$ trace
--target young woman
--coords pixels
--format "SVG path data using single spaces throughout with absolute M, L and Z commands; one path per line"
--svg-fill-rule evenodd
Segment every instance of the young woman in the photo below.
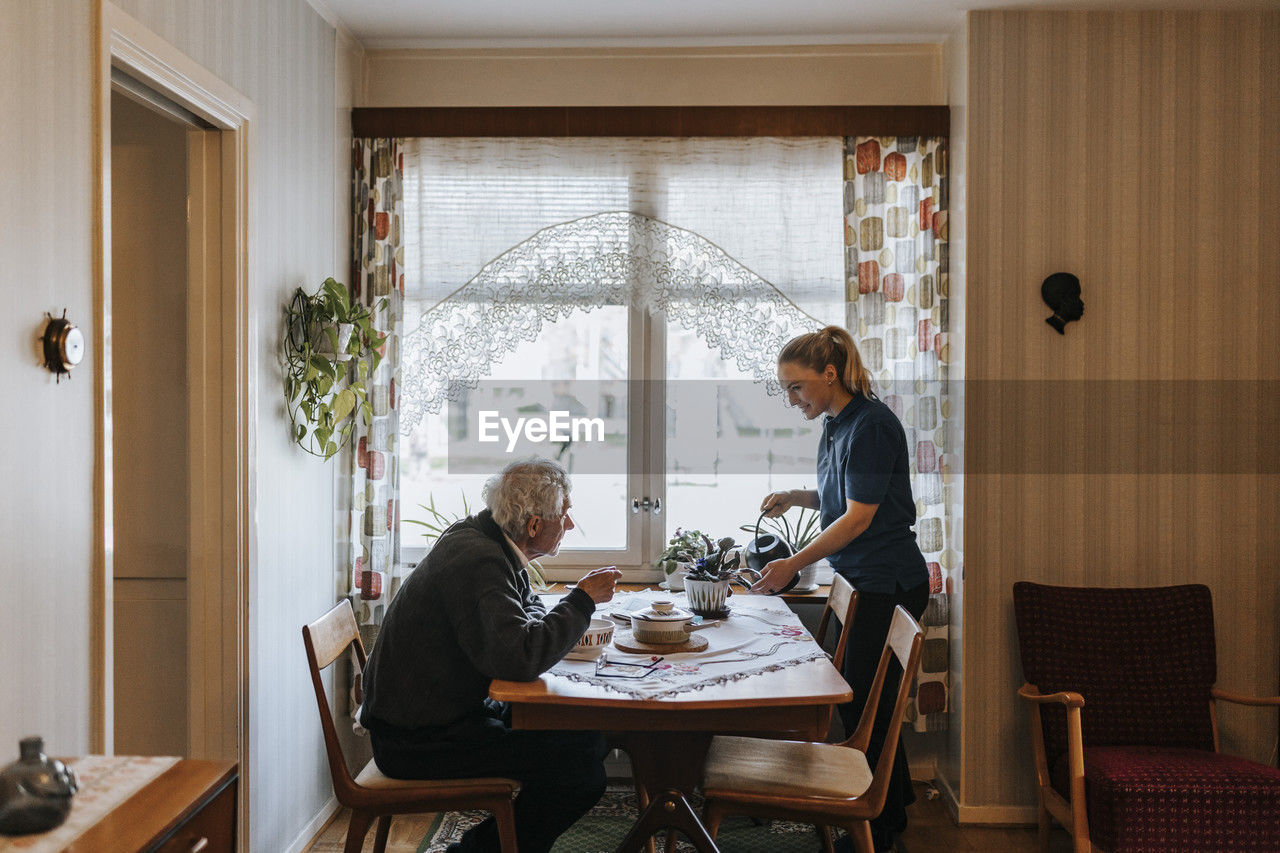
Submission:
M 773 492 L 763 499 L 760 510 L 775 518 L 795 505 L 820 510 L 822 530 L 818 537 L 794 556 L 768 563 L 753 592 L 779 592 L 804 566 L 824 558 L 860 592 L 843 673 L 853 692 L 853 703 L 838 708 L 847 731 L 855 729 L 874 675 L 896 605 L 902 604 L 917 620 L 923 615 L 929 596 L 927 568 L 911 527 L 916 520 L 905 431 L 896 416 L 871 390 L 870 377 L 847 330 L 831 326 L 790 340 L 778 357 L 778 376 L 789 404 L 810 420 L 825 415 L 817 460 L 817 489 Z M 905 754 L 899 742 L 888 798 L 881 816 L 871 823 L 877 850 L 890 850 L 907 823 L 905 806 L 914 800 Z M 873 768 L 882 748 L 900 678 L 900 669 L 892 666 L 882 692 L 867 757 Z

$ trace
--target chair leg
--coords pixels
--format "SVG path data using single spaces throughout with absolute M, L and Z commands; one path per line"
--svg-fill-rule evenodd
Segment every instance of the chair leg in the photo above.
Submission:
M 860 821 L 846 828 L 847 828 L 852 839 L 854 848 L 861 853 L 875 853 L 875 848 L 869 824 L 867 821 Z
M 707 832 L 713 841 L 717 838 L 719 827 L 727 813 L 720 807 L 719 803 L 711 800 L 704 801 L 703 822 Z
M 392 819 L 392 815 L 382 815 L 378 820 L 373 853 L 385 853 L 386 844 L 388 839 L 390 826 Z
M 818 834 L 821 846 L 822 853 L 834 853 L 834 831 L 830 826 L 820 825 L 814 826 Z
M 517 853 L 517 841 L 513 807 L 510 798 L 498 804 L 493 808 L 492 813 L 497 823 L 500 843 L 500 849 L 502 853 Z
M 637 780 L 635 785 L 637 796 L 638 812 L 642 814 L 649 804 L 649 795 L 647 789 Z M 646 846 L 646 853 L 657 853 L 655 840 L 652 836 L 647 839 Z
M 1038 812 L 1038 850 L 1042 853 L 1050 853 L 1050 847 L 1052 827 L 1052 821 L 1051 814 L 1042 802 L 1039 807 Z
M 344 853 L 361 853 L 364 841 L 374 816 L 365 812 L 353 810 L 351 815 L 344 849 Z

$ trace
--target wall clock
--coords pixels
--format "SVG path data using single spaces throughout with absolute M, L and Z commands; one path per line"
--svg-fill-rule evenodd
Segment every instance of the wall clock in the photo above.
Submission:
M 84 355 L 85 343 L 83 334 L 75 324 L 66 319 L 66 308 L 61 316 L 56 318 L 46 312 L 49 321 L 42 335 L 44 366 L 56 375 L 59 382 L 63 374 L 70 375 L 71 370 L 80 363 Z

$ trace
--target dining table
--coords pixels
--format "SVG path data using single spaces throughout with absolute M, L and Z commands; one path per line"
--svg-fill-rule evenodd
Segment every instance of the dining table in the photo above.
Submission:
M 623 592 L 597 609 L 596 616 L 608 616 L 616 622 L 614 639 L 597 658 L 563 660 L 533 682 L 492 681 L 489 696 L 510 705 L 512 726 L 519 729 L 598 730 L 608 733 L 610 742 L 628 752 L 638 789 L 649 799 L 617 852 L 641 850 L 659 831 L 666 831 L 667 848 L 674 850 L 675 831 L 682 832 L 700 852 L 713 853 L 718 849 L 688 801 L 698 784 L 712 736 L 724 734 L 822 741 L 829 730 L 834 705 L 851 701 L 851 689 L 815 640 L 781 598 L 740 594 L 730 597 L 726 616 L 698 627 L 696 634 L 708 641 L 702 651 L 625 651 L 619 642 L 634 650 L 628 616 L 664 598 L 683 608 L 689 606 L 683 592 L 644 590 Z

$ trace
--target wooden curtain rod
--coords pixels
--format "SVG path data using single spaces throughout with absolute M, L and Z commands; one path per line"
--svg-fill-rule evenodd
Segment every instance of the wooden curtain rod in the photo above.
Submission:
M 356 108 L 352 110 L 353 135 L 358 138 L 403 137 L 476 137 L 659 136 L 682 137 L 715 136 L 949 136 L 950 119 L 948 106 L 793 106 L 559 107 L 442 107 Z

